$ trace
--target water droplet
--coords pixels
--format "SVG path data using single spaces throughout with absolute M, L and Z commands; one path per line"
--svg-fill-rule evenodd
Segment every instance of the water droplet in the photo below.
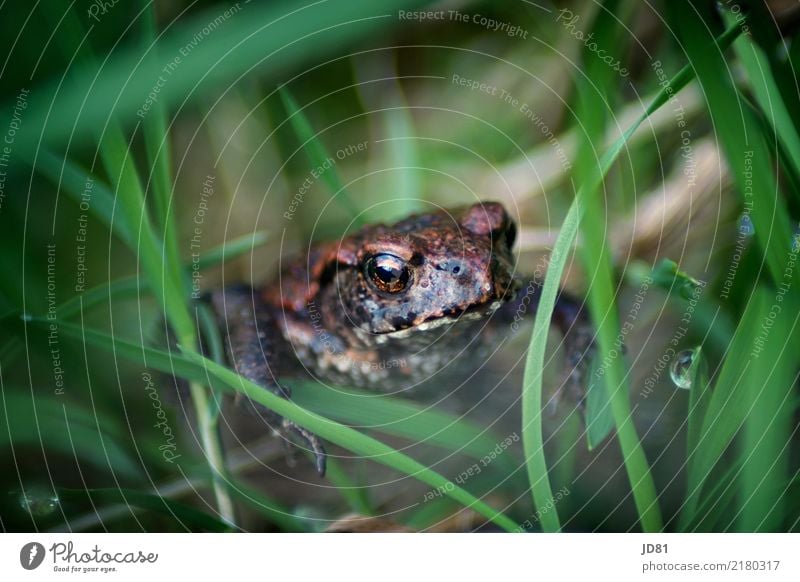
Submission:
M 800 225 L 795 225 L 791 243 L 792 251 L 790 252 L 797 253 L 800 249 Z
M 740 235 L 748 237 L 755 235 L 755 228 L 753 223 L 748 213 L 745 213 L 740 216 L 738 224 L 738 228 Z
M 18 496 L 18 502 L 23 511 L 35 517 L 45 517 L 53 513 L 59 507 L 60 503 L 59 498 L 50 491 L 40 486 L 31 486 L 20 492 Z
M 670 372 L 670 376 L 676 387 L 683 389 L 691 389 L 693 380 L 692 375 L 692 365 L 699 350 L 700 349 L 684 350 L 677 354 L 671 365 Z
M 33 317 L 31 314 L 27 313 L 24 313 L 20 315 L 21 320 L 26 322 L 30 322 L 33 321 Z

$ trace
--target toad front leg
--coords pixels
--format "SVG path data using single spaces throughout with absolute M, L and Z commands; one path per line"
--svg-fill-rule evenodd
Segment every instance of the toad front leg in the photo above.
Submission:
M 566 292 L 560 290 L 555 303 L 552 320 L 563 336 L 564 348 L 567 368 L 566 377 L 566 388 L 570 396 L 575 402 L 582 411 L 585 405 L 586 384 L 590 360 L 595 350 L 594 331 L 589 318 L 587 308 Z M 515 298 L 503 306 L 498 314 L 505 321 L 509 323 L 513 331 L 517 330 L 520 324 L 527 318 L 531 318 L 536 314 L 541 296 L 542 282 L 531 279 L 527 283 L 522 285 Z
M 239 374 L 283 398 L 290 399 L 290 390 L 278 382 L 277 353 L 277 342 L 281 340 L 271 313 L 262 303 L 258 295 L 249 286 L 236 286 L 213 292 L 208 299 L 217 316 L 219 327 L 222 331 L 229 363 Z M 254 403 L 269 427 L 285 438 L 290 435 L 297 437 L 314 456 L 316 469 L 320 476 L 325 475 L 326 461 L 325 450 L 319 438 L 308 430 L 262 406 Z

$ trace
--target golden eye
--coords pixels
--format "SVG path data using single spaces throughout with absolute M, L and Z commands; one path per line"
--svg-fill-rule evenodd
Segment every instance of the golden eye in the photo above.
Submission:
M 410 269 L 405 261 L 394 255 L 386 253 L 370 256 L 365 263 L 365 272 L 368 279 L 378 290 L 388 293 L 396 294 L 401 292 L 406 289 L 411 277 Z

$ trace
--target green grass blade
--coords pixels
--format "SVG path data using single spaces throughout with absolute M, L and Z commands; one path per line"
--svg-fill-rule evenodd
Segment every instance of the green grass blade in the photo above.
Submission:
M 789 217 L 775 179 L 772 158 L 760 125 L 750 109 L 743 103 L 730 78 L 729 69 L 723 54 L 717 47 L 704 22 L 707 5 L 697 7 L 689 0 L 677 0 L 667 5 L 669 18 L 680 35 L 683 47 L 691 61 L 703 90 L 711 120 L 717 132 L 719 142 L 732 170 L 734 180 L 755 228 L 755 237 L 763 253 L 770 275 L 776 284 L 781 283 L 789 254 L 792 233 Z M 757 197 L 753 187 L 754 182 L 758 184 Z M 800 302 L 793 301 L 800 308 Z
M 577 201 L 572 205 L 561 227 L 559 235 L 552 252 L 548 269 L 543 286 L 525 364 L 522 393 L 522 410 L 523 446 L 526 458 L 526 467 L 535 506 L 540 509 L 553 504 L 552 511 L 541 511 L 541 523 L 543 531 L 548 532 L 560 531 L 560 523 L 553 499 L 552 489 L 549 482 L 548 469 L 544 453 L 542 426 L 542 375 L 547 337 L 554 307 L 560 284 L 560 275 L 563 271 L 572 246 L 577 236 L 580 219 L 580 207 Z
M 388 151 L 387 168 L 397 168 L 397 172 L 391 174 L 397 178 L 393 181 L 393 195 L 406 201 L 405 215 L 420 210 L 418 200 L 422 190 L 418 176 L 419 156 L 417 150 L 415 133 L 412 119 L 408 109 L 401 105 L 386 111 L 386 130 Z
M 218 363 L 224 363 L 225 359 L 223 343 L 218 323 L 210 307 L 203 303 L 199 303 L 195 308 L 198 325 L 199 336 L 203 340 L 202 353 L 207 354 L 214 361 Z M 219 391 L 212 388 L 212 396 L 209 402 L 209 418 L 212 425 L 216 426 L 221 412 L 222 404 L 222 395 Z
M 84 337 L 86 342 L 107 350 L 113 349 L 116 354 L 154 369 L 175 374 L 192 382 L 209 382 L 229 392 L 238 392 L 306 428 L 326 440 L 343 447 L 356 454 L 385 465 L 442 491 L 461 504 L 476 511 L 506 531 L 514 531 L 517 525 L 501 512 L 497 511 L 434 471 L 383 443 L 350 428 L 305 410 L 295 403 L 281 398 L 210 360 L 192 352 L 186 352 L 181 356 L 167 353 L 113 337 L 101 332 L 68 324 L 61 324 L 62 332 L 73 337 Z
M 266 517 L 273 523 L 279 527 L 282 532 L 310 532 L 305 521 L 295 516 L 290 509 L 283 506 L 263 493 L 246 485 L 239 480 L 231 477 L 229 491 L 242 502 L 247 504 Z
M 58 496 L 64 501 L 88 503 L 123 503 L 127 505 L 160 513 L 176 520 L 191 529 L 212 532 L 223 532 L 232 530 L 230 526 L 211 515 L 188 505 L 168 499 L 157 494 L 130 489 L 120 489 L 103 488 L 99 489 L 57 489 Z
M 625 132 L 612 145 L 602 156 L 599 172 L 589 176 L 586 184 L 582 188 L 596 188 L 624 149 L 626 143 L 647 118 L 669 101 L 671 95 L 679 93 L 694 77 L 694 70 L 688 65 L 680 70 L 659 92 L 645 110 Z M 738 26 L 729 28 L 717 39 L 718 45 L 722 48 L 730 45 L 741 32 Z M 568 233 L 562 227 L 556 245 L 567 244 L 562 242 L 562 236 L 567 238 L 571 247 L 577 237 L 577 229 L 571 229 Z M 547 272 L 545 280 L 545 286 L 549 277 L 559 281 L 563 271 L 556 268 L 551 264 Z M 549 307 L 540 303 L 538 314 L 547 312 Z M 533 385 L 529 389 L 529 397 L 535 397 L 537 391 Z M 577 213 L 577 197 L 570 211 Z M 541 382 L 541 378 L 537 379 L 535 373 L 531 373 L 534 382 Z M 644 475 L 643 479 L 650 479 L 648 470 Z M 544 350 L 544 345 L 537 345 L 537 350 Z M 650 505 L 655 498 L 644 501 Z M 533 436 L 533 451 L 537 437 Z M 538 460 L 539 465 L 546 465 L 542 460 Z M 551 498 L 553 493 L 542 494 Z M 548 312 L 552 315 L 552 305 Z M 528 358 L 532 357 L 529 350 Z M 541 385 L 538 390 L 541 395 Z
M 307 4 L 290 11 L 284 2 L 243 3 L 239 9 L 226 12 L 216 7 L 187 18 L 173 28 L 158 41 L 156 49 L 160 55 L 179 55 L 182 59 L 159 92 L 158 99 L 167 109 L 183 102 L 188 96 L 192 99 L 218 91 L 255 67 L 275 77 L 290 68 L 319 57 L 321 46 L 331 55 L 351 41 L 363 39 L 397 23 L 397 9 L 408 9 L 428 3 L 420 0 L 376 0 L 368 3 L 341 1 Z M 54 146 L 74 136 L 76 140 L 86 139 L 93 135 L 92 128 L 102 126 L 112 115 L 132 120 L 143 106 L 162 72 L 164 64 L 141 60 L 141 43 L 135 43 L 114 53 L 115 58 L 101 67 L 97 65 L 75 71 L 66 85 L 70 90 L 60 90 L 57 83 L 33 88 L 26 120 L 27 130 L 17 138 L 17 146 L 31 148 L 39 142 Z M 219 27 L 185 56 L 180 50 L 205 27 L 221 17 Z M 10 120 L 14 102 L 8 100 L 0 109 L 0 118 Z M 47 111 L 58 111 L 58 116 L 48 118 Z
M 501 512 L 495 510 L 446 478 L 409 457 L 382 443 L 346 426 L 338 424 L 305 410 L 294 403 L 283 399 L 229 370 L 195 354 L 187 353 L 186 357 L 190 362 L 205 367 L 208 372 L 231 391 L 242 393 L 249 398 L 294 421 L 322 438 L 345 448 L 356 454 L 385 465 L 440 490 L 464 506 L 474 510 L 503 529 L 510 532 L 516 529 L 516 524 Z
M 49 398 L 37 397 L 12 389 L 5 389 L 0 392 L 0 449 L 9 449 L 30 446 L 34 450 L 43 448 L 61 454 L 66 458 L 76 458 L 91 464 L 99 471 L 111 471 L 120 477 L 138 481 L 142 476 L 142 468 L 119 442 L 119 435 L 112 434 L 113 423 L 104 416 L 97 415 L 72 402 L 65 403 Z
M 791 352 L 788 342 L 794 328 L 798 323 L 798 314 L 793 318 L 789 316 L 775 318 L 768 339 L 771 349 L 752 361 L 743 380 L 745 396 L 749 409 L 746 413 L 740 446 L 739 455 L 743 462 L 740 490 L 740 516 L 737 529 L 747 532 L 782 531 L 784 526 L 786 499 L 784 495 L 784 487 L 789 478 L 789 456 L 793 424 L 792 419 L 793 413 L 791 405 L 796 377 L 797 355 Z M 776 307 L 768 303 L 768 309 Z
M 327 186 L 332 197 L 356 222 L 356 224 L 361 224 L 360 213 L 344 186 L 336 168 L 336 160 L 330 156 L 319 136 L 314 130 L 310 122 L 295 101 L 286 87 L 282 87 L 279 92 L 288 114 L 290 123 L 296 134 L 301 147 L 303 148 L 312 167 L 317 169 L 328 168 L 324 170 L 315 170 L 320 172 L 322 180 Z
M 383 107 L 383 138 L 379 141 L 386 147 L 381 167 L 392 170 L 385 175 L 391 179 L 391 208 L 398 216 L 403 217 L 424 211 L 423 195 L 425 191 L 418 140 L 411 111 L 408 107 L 403 91 L 398 81 L 387 81 L 389 95 L 382 95 L 379 107 Z M 377 221 L 386 221 L 385 207 L 377 206 L 367 213 Z
M 87 86 L 72 85 L 72 105 L 80 105 L 71 117 L 57 107 L 60 114 L 53 122 L 42 127 L 43 132 L 48 128 L 61 125 L 62 130 L 69 130 L 69 137 L 88 135 L 99 136 L 98 151 L 116 192 L 116 199 L 131 234 L 136 233 L 130 242 L 132 246 L 164 313 L 185 349 L 196 349 L 196 336 L 183 291 L 182 266 L 179 261 L 174 229 L 169 224 L 169 164 L 163 154 L 154 154 L 152 149 L 153 142 L 166 142 L 166 124 L 157 120 L 146 130 L 150 153 L 159 157 L 153 160 L 157 170 L 156 205 L 163 223 L 162 232 L 168 239 L 157 237 L 145 206 L 145 194 L 127 142 L 114 114 L 113 106 L 117 103 L 114 93 L 104 95 L 105 105 L 97 104 L 96 107 L 112 107 L 101 117 L 82 131 L 77 128 L 91 98 L 86 92 L 86 87 L 95 87 L 99 79 L 96 75 Z M 219 511 L 227 521 L 233 523 L 233 506 L 218 478 L 223 472 L 222 447 L 217 433 L 214 415 L 205 390 L 199 385 L 190 385 L 206 458 L 214 475 L 213 483 Z M 57 35 L 58 40 L 67 50 L 78 45 L 84 28 L 73 12 L 67 12 L 65 32 Z M 88 44 L 84 67 L 90 71 L 98 66 Z M 149 58 L 144 69 L 156 69 L 162 66 L 158 59 Z M 40 115 L 49 116 L 53 103 L 41 105 Z M 23 155 L 31 149 L 31 143 L 19 140 Z M 33 114 L 31 124 L 44 123 L 41 118 Z M 144 26 L 154 26 L 151 11 Z M 129 71 L 140 70 L 137 61 Z M 131 76 L 125 76 L 123 87 L 128 84 Z M 70 91 L 61 92 L 57 89 L 57 95 L 68 95 Z M 109 223 L 113 225 L 115 205 Z M 100 72 L 109 69 L 101 66 Z M 39 143 L 49 143 L 45 138 Z M 48 15 L 52 20 L 54 13 Z
M 749 301 L 732 338 L 721 370 L 707 405 L 707 409 L 702 419 L 695 419 L 693 423 L 693 434 L 697 431 L 697 423 L 702 421 L 698 437 L 693 435 L 692 440 L 696 443 L 689 452 L 688 463 L 688 480 L 686 501 L 682 512 L 681 521 L 684 526 L 693 520 L 701 498 L 702 488 L 712 470 L 742 424 L 749 403 L 744 400 L 746 388 L 741 384 L 753 345 L 753 338 L 750 331 L 759 328 L 764 316 L 763 294 L 760 293 Z
M 336 459 L 328 458 L 327 461 L 326 478 L 336 487 L 337 491 L 345 500 L 352 511 L 358 515 L 367 516 L 373 516 L 374 512 L 369 501 L 368 490 L 367 486 L 359 486 L 350 478 Z
M 148 185 L 152 187 L 155 211 L 155 222 L 160 238 L 164 242 L 167 267 L 177 269 L 174 273 L 180 284 L 187 288 L 189 284 L 186 272 L 182 270 L 175 221 L 175 213 L 171 212 L 173 185 L 171 170 L 169 139 L 167 128 L 167 113 L 162 101 L 156 101 L 142 122 L 145 146 L 150 170 Z M 143 47 L 148 56 L 151 66 L 157 66 L 160 61 L 154 44 L 155 40 L 156 20 L 153 2 L 148 2 L 143 19 Z
M 122 212 L 131 219 L 139 218 L 139 260 L 157 299 L 178 340 L 186 351 L 197 349 L 197 339 L 194 322 L 190 315 L 180 280 L 180 266 L 168 264 L 162 251 L 163 247 L 155 233 L 144 203 L 144 197 L 139 179 L 129 150 L 120 130 L 114 125 L 110 125 L 100 144 L 101 154 L 111 176 L 115 176 L 119 202 Z M 198 421 L 198 429 L 207 461 L 212 470 L 214 490 L 219 511 L 228 522 L 234 523 L 234 507 L 223 484 L 224 462 L 222 447 L 216 425 L 215 406 L 208 391 L 200 384 L 190 383 L 190 390 Z
M 420 531 L 433 529 L 445 525 L 449 522 L 453 526 L 453 519 L 463 528 L 464 509 L 450 497 L 442 496 L 436 496 L 432 499 L 426 498 L 425 502 L 414 507 L 402 521 L 408 527 L 415 531 Z M 498 479 L 497 474 L 484 471 L 470 478 L 464 483 L 469 485 L 471 491 L 497 491 Z M 526 482 L 521 479 L 514 479 L 514 485 L 517 496 Z M 531 529 L 519 525 L 514 533 L 522 533 Z
M 165 264 L 161 243 L 156 234 L 145 206 L 143 189 L 128 146 L 120 130 L 115 126 L 110 126 L 102 140 L 100 148 L 104 162 L 116 188 L 119 211 L 126 216 L 133 224 L 137 224 L 139 261 L 152 286 L 155 295 L 179 337 L 191 339 L 191 345 L 195 343 L 194 323 L 189 315 L 182 290 L 176 283 L 177 277 L 168 271 L 169 265 Z
M 480 459 L 491 452 L 496 445 L 506 437 L 496 437 L 485 429 L 457 416 L 396 397 L 384 396 L 338 387 L 332 391 L 330 387 L 308 382 L 293 386 L 293 400 L 306 409 L 350 425 L 357 425 L 369 418 L 369 426 L 364 428 L 408 439 L 420 444 L 427 443 L 451 451 L 455 451 L 475 459 Z M 499 469 L 510 473 L 516 470 L 517 464 L 508 455 L 500 455 L 491 462 Z
M 256 248 L 265 244 L 268 239 L 268 234 L 264 231 L 258 231 L 251 234 L 244 235 L 225 242 L 204 252 L 199 258 L 198 267 L 201 270 L 220 264 L 231 261 L 252 251 Z
M 586 425 L 586 441 L 588 450 L 593 450 L 613 431 L 615 424 L 609 401 L 605 374 L 600 372 L 601 368 L 597 357 L 592 362 L 589 373 L 586 397 L 585 421 Z
M 114 212 L 115 204 L 115 195 L 107 185 L 99 180 L 92 177 L 90 173 L 66 158 L 60 158 L 47 149 L 42 149 L 38 154 L 36 170 L 40 172 L 56 185 L 60 185 L 76 205 L 83 208 L 82 203 L 88 202 L 82 198 L 86 192 L 89 196 L 87 211 L 102 223 L 131 249 L 136 249 L 136 243 L 131 226 L 126 216 Z
M 691 380 L 687 421 L 687 459 L 691 458 L 699 445 L 702 428 L 712 393 L 711 387 L 708 376 L 706 363 L 701 348 L 697 348 L 694 352 L 693 359 L 688 374 Z
M 140 292 L 149 292 L 149 284 L 138 275 L 128 276 L 111 282 L 98 285 L 77 296 L 71 298 L 60 305 L 57 312 L 61 319 L 65 320 L 80 313 L 81 309 L 86 310 L 104 302 L 110 303 L 115 300 L 121 300 L 126 298 L 137 297 Z
M 741 462 L 734 460 L 731 464 L 715 481 L 709 488 L 703 500 L 698 506 L 693 518 L 685 524 L 679 524 L 679 531 L 695 532 L 700 531 L 719 531 L 723 528 L 715 526 L 727 517 L 726 526 L 730 526 L 730 513 L 728 505 L 732 503 L 737 493 L 736 481 L 741 471 Z
M 800 178 L 800 139 L 793 119 L 787 108 L 778 86 L 767 57 L 759 46 L 753 40 L 749 35 L 740 37 L 733 45 L 736 55 L 743 66 L 749 83 L 757 102 L 777 136 L 785 148 L 793 170 L 796 177 Z M 724 11 L 725 16 L 724 20 L 729 25 L 735 25 L 735 19 L 732 14 Z
M 584 214 L 580 226 L 584 240 L 580 248 L 580 258 L 590 284 L 587 294 L 587 303 L 595 326 L 598 349 L 595 357 L 610 363 L 605 370 L 605 383 L 626 471 L 642 529 L 650 532 L 663 529 L 657 494 L 648 463 L 634 424 L 629 398 L 628 375 L 624 358 L 612 356 L 620 327 L 616 306 L 616 288 L 610 246 L 606 238 L 605 223 L 598 218 L 607 216 L 599 186 L 603 176 L 593 180 L 593 175 L 603 172 L 603 164 L 596 162 L 593 144 L 601 141 L 605 130 L 606 116 L 613 114 L 614 104 L 609 101 L 610 89 L 616 80 L 614 71 L 588 50 L 584 57 L 587 72 L 587 77 L 579 77 L 577 86 L 578 106 L 578 120 L 584 132 L 584 138 L 576 165 L 576 171 L 581 187 L 577 195 L 580 204 L 584 206 Z M 605 2 L 593 27 L 600 46 L 607 47 L 607 52 L 621 57 L 624 50 L 622 40 L 628 36 L 617 18 L 617 2 Z M 623 10 L 630 11 L 634 3 L 625 3 Z
M 617 158 L 628 141 L 644 121 L 671 99 L 672 95 L 676 95 L 691 82 L 695 79 L 695 69 L 690 63 L 683 67 L 671 78 L 667 82 L 657 94 L 648 106 L 636 120 L 623 134 L 621 138 L 616 140 L 602 158 L 602 176 L 606 174 L 611 162 Z M 732 25 L 723 32 L 720 36 L 715 39 L 716 49 L 721 52 L 730 46 L 742 34 L 740 25 Z
M 136 297 L 141 293 L 151 293 L 151 288 L 147 280 L 138 275 L 126 276 L 111 282 L 98 285 L 62 303 L 56 310 L 61 319 L 67 319 L 80 312 L 81 307 L 86 310 L 105 302 Z M 202 254 L 197 265 L 200 271 L 224 262 L 232 260 L 249 252 L 254 248 L 265 243 L 267 238 L 265 233 L 259 232 L 243 236 L 213 248 Z M 185 264 L 186 269 L 193 267 L 189 264 Z

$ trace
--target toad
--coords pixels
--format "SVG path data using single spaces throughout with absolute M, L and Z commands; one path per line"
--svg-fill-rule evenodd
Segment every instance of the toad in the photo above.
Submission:
M 517 228 L 501 203 L 487 202 L 412 216 L 390 225 L 371 225 L 339 240 L 313 244 L 306 255 L 286 264 L 275 281 L 261 287 L 237 286 L 213 291 L 208 297 L 222 329 L 230 365 L 240 374 L 284 398 L 291 398 L 283 380 L 309 374 L 321 382 L 385 391 L 408 390 L 435 376 L 445 382 L 452 371 L 479 367 L 481 359 L 503 334 L 510 334 L 520 313 L 534 315 L 541 290 L 537 280 L 524 287 L 515 273 L 512 250 Z M 578 301 L 561 291 L 556 303 L 553 320 L 564 336 L 568 368 L 566 386 L 580 407 L 583 399 L 583 379 L 593 334 Z M 318 473 L 325 474 L 325 450 L 318 437 L 295 423 L 264 409 L 263 418 L 277 432 L 296 441 L 313 453 Z

